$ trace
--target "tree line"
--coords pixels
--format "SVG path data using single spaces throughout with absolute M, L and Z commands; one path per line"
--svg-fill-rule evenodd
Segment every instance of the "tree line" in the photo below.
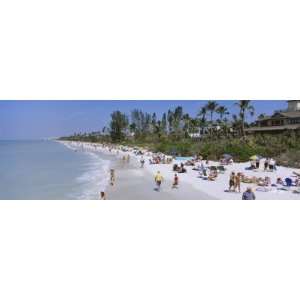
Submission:
M 194 118 L 184 111 L 180 105 L 173 110 L 169 109 L 168 111 L 162 114 L 161 118 L 158 118 L 156 113 L 151 114 L 135 108 L 131 113 L 130 117 L 120 111 L 114 111 L 111 115 L 111 120 L 108 128 L 104 127 L 102 132 L 110 135 L 112 142 L 118 143 L 130 136 L 137 140 L 142 140 L 151 137 L 159 140 L 163 137 L 168 137 L 174 140 L 182 138 L 189 138 L 191 134 L 196 133 L 205 134 L 210 138 L 223 136 L 228 137 L 231 133 L 240 136 L 244 141 L 246 136 L 244 127 L 248 125 L 246 121 L 248 115 L 253 116 L 255 112 L 254 108 L 251 104 L 251 100 L 241 100 L 235 103 L 238 108 L 238 114 L 233 114 L 229 120 L 230 113 L 226 107 L 218 104 L 216 101 L 208 101 L 206 105 L 200 107 L 198 112 Z M 217 114 L 217 119 L 213 118 Z

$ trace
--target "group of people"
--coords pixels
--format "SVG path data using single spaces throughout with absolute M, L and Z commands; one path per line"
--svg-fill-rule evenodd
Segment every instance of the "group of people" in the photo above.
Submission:
M 231 192 L 231 191 L 236 192 L 241 192 L 241 178 L 242 176 L 240 172 L 236 173 L 235 172 L 231 172 L 229 180 L 229 187 L 228 191 Z
M 222 157 L 219 162 L 220 162 L 220 165 L 232 165 L 234 162 L 232 157 L 226 158 Z
M 254 191 L 271 191 L 277 189 L 295 190 L 288 187 L 298 187 L 297 191 L 300 191 L 300 174 L 298 173 L 285 177 L 280 177 L 274 178 L 269 174 L 264 174 L 270 176 L 254 176 L 254 173 L 247 176 L 241 171 L 239 172 L 231 172 L 229 176 L 229 189 L 225 191 L 242 193 L 241 184 L 242 183 L 252 184 L 256 186 Z M 210 162 L 205 160 L 200 156 L 199 156 L 178 162 L 173 165 L 174 176 L 172 184 L 173 189 L 179 187 L 179 173 L 186 173 L 189 167 L 193 170 L 198 171 L 200 176 L 204 179 L 211 181 L 218 180 L 219 174 L 226 173 L 224 165 L 229 165 L 233 163 L 232 158 L 222 158 L 218 167 L 210 166 Z M 137 157 L 142 169 L 149 157 L 149 164 L 170 164 L 174 158 L 160 153 L 153 153 L 146 150 L 141 151 L 141 149 L 121 148 L 120 146 L 102 145 L 97 145 L 80 143 L 78 149 L 90 148 L 94 151 L 98 150 L 98 147 L 105 147 L 108 151 L 118 155 L 122 153 L 121 158 L 123 162 L 129 163 L 131 158 L 130 154 Z M 263 159 L 262 157 L 257 156 L 257 158 L 253 157 L 250 163 L 250 167 L 245 169 L 265 171 L 276 171 L 276 161 L 272 158 Z M 242 199 L 249 200 L 256 198 L 253 190 L 248 186 L 242 195 Z M 159 191 L 164 180 L 160 172 L 155 173 L 155 181 L 156 189 Z M 113 187 L 115 184 L 115 169 L 110 169 L 110 183 Z M 106 199 L 106 193 L 101 191 L 100 196 L 102 200 Z M 223 171 L 218 168 L 223 166 Z
M 263 167 L 264 171 L 272 171 L 276 170 L 276 161 L 272 158 L 266 158 L 263 163 Z M 260 157 L 255 160 L 252 160 L 251 162 L 250 169 L 255 170 L 256 170 L 260 169 L 261 161 Z
M 130 156 L 128 153 L 127 155 L 123 155 L 122 158 L 123 163 L 127 162 L 128 164 L 130 161 Z
M 180 165 L 176 164 L 173 165 L 173 171 L 179 173 L 186 173 L 187 171 L 187 170 L 182 162 Z
M 115 185 L 116 178 L 115 174 L 115 170 L 114 169 L 110 169 L 110 185 L 113 186 Z M 106 200 L 106 193 L 103 191 L 101 191 L 100 194 L 100 199 L 102 200 Z
M 164 179 L 160 172 L 161 171 L 157 171 L 156 176 L 155 174 L 154 180 L 156 184 L 156 190 L 159 191 L 160 191 L 161 187 L 161 185 Z M 178 173 L 175 173 L 174 178 L 172 185 L 172 188 L 178 188 L 179 184 L 179 178 L 177 174 Z
M 169 157 L 165 155 L 153 155 L 152 158 L 149 159 L 149 163 L 152 164 L 170 164 L 172 162 L 173 158 L 171 157 Z
M 229 180 L 229 190 L 227 191 L 232 192 L 230 191 L 241 193 L 241 182 L 243 174 L 239 172 L 238 173 L 232 172 L 231 172 Z M 242 194 L 242 200 L 255 200 L 256 198 L 256 197 L 251 187 L 247 187 L 246 191 Z

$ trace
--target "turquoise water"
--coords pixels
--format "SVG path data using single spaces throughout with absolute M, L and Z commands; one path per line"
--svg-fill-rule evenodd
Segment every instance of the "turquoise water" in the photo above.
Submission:
M 99 192 L 106 188 L 110 162 L 107 158 L 100 154 L 80 151 L 74 151 L 55 141 L 0 141 L 0 199 L 99 199 Z
M 193 157 L 176 157 L 176 160 L 181 161 L 185 161 L 193 159 Z

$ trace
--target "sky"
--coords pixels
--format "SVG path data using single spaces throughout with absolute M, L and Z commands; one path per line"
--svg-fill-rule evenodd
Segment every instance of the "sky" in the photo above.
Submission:
M 198 101 L 190 100 L 173 101 L 157 100 L 140 100 L 136 101 L 132 100 L 118 101 L 90 101 L 86 100 L 78 101 L 9 101 L 0 101 L 0 140 L 21 139 L 35 139 L 56 137 L 70 135 L 76 132 L 83 132 L 100 131 L 103 127 L 108 125 L 111 113 L 117 109 L 129 115 L 134 108 L 140 109 L 151 114 L 155 112 L 159 118 L 163 113 L 179 105 L 183 107 L 184 112 L 188 113 L 192 116 L 195 116 L 201 107 L 208 102 L 205 100 Z M 271 114 L 275 110 L 286 109 L 287 105 L 286 101 L 272 101 L 256 100 L 251 103 L 255 108 L 255 118 L 248 117 L 248 121 L 253 121 L 261 113 Z M 226 106 L 232 114 L 237 113 L 238 109 L 234 104 L 237 100 L 227 100 L 225 101 L 217 101 L 218 104 Z

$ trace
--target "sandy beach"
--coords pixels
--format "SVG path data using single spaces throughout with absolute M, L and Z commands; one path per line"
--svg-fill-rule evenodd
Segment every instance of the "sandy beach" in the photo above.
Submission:
M 107 196 L 107 199 L 122 200 L 120 199 L 129 200 L 137 200 L 141 199 L 148 200 L 165 200 L 188 199 L 193 200 L 216 199 L 195 188 L 189 183 L 180 185 L 178 188 L 172 188 L 172 181 L 168 177 L 163 181 L 161 189 L 158 193 L 156 189 L 154 179 L 154 175 L 146 168 L 141 168 L 139 164 L 135 161 L 130 162 L 129 164 L 123 163 L 119 160 L 112 164 L 116 174 L 116 180 L 114 186 L 109 185 L 106 192 Z
M 295 176 L 293 172 L 300 173 L 299 169 L 288 168 L 279 166 L 276 171 L 272 172 L 263 171 L 262 169 L 256 170 L 246 170 L 250 166 L 250 162 L 242 163 L 234 163 L 225 167 L 226 171 L 222 174 L 219 174 L 216 181 L 211 181 L 200 179 L 197 171 L 192 170 L 193 166 L 186 166 L 187 173 L 178 174 L 179 178 L 179 187 L 172 190 L 172 184 L 174 176 L 172 165 L 181 162 L 175 160 L 170 164 L 150 164 L 149 159 L 153 153 L 149 152 L 144 154 L 145 162 L 144 168 L 140 168 L 140 156 L 135 153 L 134 149 L 126 147 L 125 152 L 118 148 L 112 149 L 109 147 L 98 144 L 75 142 L 69 142 L 63 141 L 66 146 L 84 149 L 88 151 L 97 151 L 111 155 L 116 175 L 116 185 L 108 187 L 106 191 L 107 199 L 199 199 L 197 200 L 208 199 L 242 200 L 242 193 L 249 187 L 253 189 L 256 195 L 256 200 L 300 200 L 300 194 L 293 193 L 293 187 L 287 191 L 279 190 L 275 187 L 270 188 L 268 192 L 258 191 L 256 184 L 241 183 L 241 193 L 235 192 L 224 192 L 228 189 L 229 177 L 231 172 L 241 172 L 248 176 L 264 177 L 269 176 L 273 184 L 278 177 L 285 178 Z M 164 178 L 160 193 L 155 191 L 154 176 L 159 170 Z M 125 155 L 130 155 L 130 163 L 123 162 L 121 158 Z M 209 165 L 218 165 L 218 162 L 209 161 Z

